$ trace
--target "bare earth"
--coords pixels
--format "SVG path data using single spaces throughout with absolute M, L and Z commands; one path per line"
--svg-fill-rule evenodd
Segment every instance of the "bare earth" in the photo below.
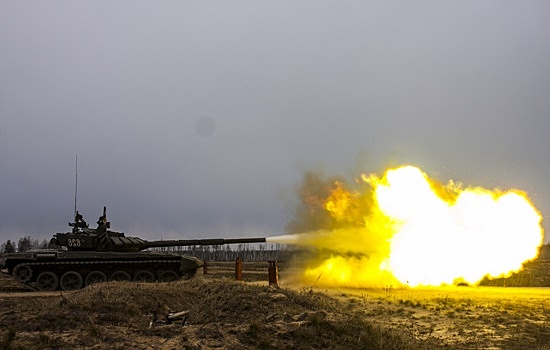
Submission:
M 287 349 L 524 349 L 550 349 L 550 288 L 495 288 L 465 287 L 420 289 L 329 289 L 290 285 L 281 271 L 279 287 L 268 287 L 265 265 L 244 267 L 245 282 L 234 282 L 230 264 L 211 264 L 208 275 L 197 274 L 192 280 L 158 284 L 105 282 L 72 292 L 33 292 L 11 280 L 8 276 L 0 275 L 0 349 L 254 349 L 258 348 Z M 190 311 L 186 319 L 166 323 L 166 315 L 181 311 Z

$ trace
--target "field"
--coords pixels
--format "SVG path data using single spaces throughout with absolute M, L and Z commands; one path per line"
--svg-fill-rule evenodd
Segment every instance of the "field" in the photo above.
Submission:
M 115 282 L 97 284 L 74 292 L 31 292 L 4 275 L 0 276 L 0 349 L 321 349 L 527 349 L 550 350 L 550 288 L 497 288 L 463 287 L 424 289 L 323 289 L 291 284 L 285 277 L 285 267 L 281 265 L 279 287 L 267 286 L 267 264 L 244 263 L 244 282 L 234 281 L 233 263 L 210 263 L 207 276 L 200 271 L 192 280 L 158 284 Z M 174 316 L 174 320 L 167 320 L 168 315 Z M 183 317 L 175 317 L 184 310 Z

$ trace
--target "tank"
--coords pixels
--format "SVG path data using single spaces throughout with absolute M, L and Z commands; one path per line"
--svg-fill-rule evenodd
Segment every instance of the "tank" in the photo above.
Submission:
M 212 245 L 251 243 L 265 242 L 265 238 L 211 239 L 173 240 L 148 241 L 137 237 L 126 237 L 123 232 L 110 231 L 110 223 L 107 218 L 105 206 L 95 229 L 90 228 L 80 213 L 76 210 L 74 221 L 68 224 L 73 228 L 71 232 L 54 234 L 49 245 L 56 249 L 49 249 L 7 254 L 0 259 L 0 267 L 2 272 L 10 275 L 20 282 L 40 291 L 67 290 L 75 290 L 94 283 L 112 281 L 166 282 L 193 277 L 203 263 L 200 259 L 187 255 L 178 255 L 144 250 L 157 247 Z

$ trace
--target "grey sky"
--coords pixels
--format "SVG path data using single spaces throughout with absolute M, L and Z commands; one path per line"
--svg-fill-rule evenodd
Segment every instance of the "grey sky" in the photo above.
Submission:
M 159 238 L 281 234 L 290 217 L 294 188 L 306 170 L 321 170 L 328 175 L 353 175 L 359 171 L 380 172 L 387 166 L 412 163 L 440 181 L 454 180 L 490 188 L 519 188 L 528 192 L 547 221 L 550 210 L 549 152 L 550 146 L 550 2 L 543 1 L 161 1 L 0 1 L 0 242 L 27 234 L 43 239 L 66 229 L 73 210 L 75 154 L 79 157 L 79 209 L 92 224 L 106 204 L 113 229 L 148 238 Z

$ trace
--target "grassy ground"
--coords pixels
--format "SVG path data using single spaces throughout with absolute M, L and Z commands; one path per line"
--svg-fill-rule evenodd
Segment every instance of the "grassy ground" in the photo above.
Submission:
M 234 282 L 234 264 L 211 264 L 207 275 L 198 274 L 192 280 L 161 284 L 121 283 L 110 282 L 91 286 L 78 291 L 45 293 L 24 292 L 3 276 L 0 281 L 0 319 L 0 349 L 279 349 L 531 349 L 550 350 L 550 294 L 548 289 L 473 288 L 469 287 L 423 290 L 368 290 L 360 289 L 336 290 L 318 289 L 287 284 L 283 277 L 279 288 L 267 286 L 267 264 L 244 264 L 244 282 Z M 167 314 L 187 310 L 188 319 L 166 323 Z

